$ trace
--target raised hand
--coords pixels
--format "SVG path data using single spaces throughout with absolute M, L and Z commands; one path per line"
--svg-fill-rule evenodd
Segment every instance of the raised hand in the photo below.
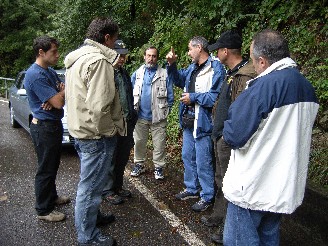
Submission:
M 170 51 L 166 56 L 167 62 L 170 64 L 168 65 L 172 65 L 175 61 L 176 63 L 176 61 L 178 57 L 175 53 L 174 49 L 171 45 L 171 49 Z

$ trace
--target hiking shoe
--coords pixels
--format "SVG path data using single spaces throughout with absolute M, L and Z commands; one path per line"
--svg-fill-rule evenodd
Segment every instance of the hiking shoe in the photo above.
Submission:
M 100 234 L 97 238 L 93 240 L 86 243 L 78 243 L 79 246 L 111 246 L 117 246 L 116 241 L 113 237 L 109 236 L 105 236 Z
M 40 215 L 39 214 L 38 219 L 45 220 L 51 222 L 56 222 L 64 220 L 66 216 L 62 213 L 54 210 L 52 212 L 47 215 Z
M 117 195 L 121 197 L 131 197 L 132 195 L 130 191 L 125 189 L 120 189 L 119 191 L 118 189 Z
M 143 164 L 139 163 L 136 163 L 130 175 L 136 177 L 145 172 L 146 170 Z
M 110 213 L 106 215 L 103 214 L 99 212 L 98 211 L 96 225 L 99 226 L 104 226 L 109 224 L 115 221 L 116 218 L 115 218 L 114 214 Z
M 70 202 L 70 198 L 67 196 L 58 196 L 56 200 L 55 201 L 55 205 L 61 205 L 66 204 Z
M 209 227 L 215 227 L 219 226 L 223 219 L 223 218 L 218 216 L 212 215 L 208 216 L 202 216 L 201 218 L 201 222 L 205 225 Z
M 209 207 L 213 204 L 212 203 L 211 201 L 206 201 L 202 199 L 201 199 L 191 207 L 194 211 L 199 212 L 204 211 Z
M 217 244 L 223 244 L 223 229 L 224 229 L 223 225 L 224 227 L 223 223 L 215 233 L 211 235 L 211 241 Z
M 164 179 L 163 168 L 159 167 L 156 167 L 154 172 L 155 178 L 156 180 L 160 180 L 158 179 L 162 180 Z
M 118 205 L 124 203 L 124 199 L 120 196 L 116 194 L 114 194 L 110 195 L 105 196 L 105 198 L 104 199 L 114 205 Z
M 193 198 L 197 198 L 199 197 L 197 193 L 195 194 L 187 191 L 187 190 L 183 190 L 185 191 L 182 191 L 175 196 L 177 198 L 175 199 L 181 200 L 185 200 Z

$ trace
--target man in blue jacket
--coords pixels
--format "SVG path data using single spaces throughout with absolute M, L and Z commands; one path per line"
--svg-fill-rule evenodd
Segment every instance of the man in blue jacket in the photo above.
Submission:
M 228 246 L 241 245 L 279 245 L 279 227 L 282 213 L 290 214 L 301 204 L 304 196 L 310 149 L 312 127 L 319 107 L 314 89 L 307 79 L 298 71 L 296 63 L 291 59 L 287 42 L 279 32 L 267 29 L 255 35 L 250 48 L 250 54 L 255 70 L 258 75 L 255 79 L 248 81 L 246 88 L 230 106 L 227 120 L 224 123 L 223 135 L 224 141 L 232 147 L 231 158 L 223 180 L 223 191 L 225 198 L 229 201 L 224 228 L 223 244 Z
M 215 180 L 217 188 L 213 210 L 210 216 L 202 216 L 201 221 L 208 226 L 218 226 L 218 230 L 211 236 L 211 240 L 216 243 L 223 243 L 223 227 L 226 213 L 227 201 L 224 197 L 222 190 L 222 181 L 229 163 L 231 153 L 231 149 L 222 138 L 222 134 L 224 122 L 227 118 L 229 107 L 246 87 L 246 82 L 251 79 L 257 76 L 254 69 L 252 62 L 249 62 L 247 58 L 243 58 L 241 50 L 242 46 L 242 38 L 235 30 L 229 30 L 222 33 L 215 44 L 209 45 L 209 51 L 217 50 L 217 56 L 224 65 L 228 68 L 226 77 L 221 87 L 219 96 L 213 108 L 213 125 L 212 138 L 214 145 L 214 149 L 216 157 Z
M 177 58 L 173 49 L 173 47 L 166 57 L 168 62 L 167 70 L 169 78 L 177 86 L 183 89 L 184 93 L 182 94 L 179 113 L 180 124 L 183 129 L 183 136 L 182 157 L 184 164 L 184 182 L 186 189 L 175 196 L 179 200 L 185 200 L 191 198 L 197 198 L 200 190 L 200 200 L 192 206 L 193 210 L 198 212 L 206 210 L 212 203 L 215 194 L 214 185 L 213 152 L 213 144 L 211 139 L 212 125 L 211 111 L 220 90 L 220 88 L 225 76 L 225 70 L 220 61 L 211 57 L 208 50 L 208 43 L 206 39 L 197 35 L 189 41 L 188 48 L 188 54 L 192 59 L 192 64 L 186 69 L 177 70 L 176 62 Z

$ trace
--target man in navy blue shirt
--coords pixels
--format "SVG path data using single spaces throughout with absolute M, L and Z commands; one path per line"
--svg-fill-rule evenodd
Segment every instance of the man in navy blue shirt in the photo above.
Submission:
M 55 222 L 60 221 L 65 219 L 65 214 L 54 210 L 55 205 L 59 205 L 67 203 L 70 201 L 69 197 L 57 195 L 56 185 L 55 181 L 60 162 L 61 148 L 63 129 L 61 120 L 64 114 L 63 109 L 65 101 L 65 86 L 56 73 L 50 66 L 56 65 L 59 57 L 58 47 L 59 45 L 58 40 L 45 36 L 34 39 L 33 49 L 37 60 L 30 67 L 26 72 L 24 84 L 29 100 L 29 104 L 33 114 L 33 118 L 30 127 L 30 132 L 35 148 L 38 160 L 38 166 L 35 178 L 35 188 L 36 202 L 35 206 L 39 219 Z

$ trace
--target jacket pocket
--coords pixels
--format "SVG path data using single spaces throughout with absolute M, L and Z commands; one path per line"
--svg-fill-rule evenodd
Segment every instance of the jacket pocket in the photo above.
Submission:
M 155 122 L 162 121 L 160 120 L 166 119 L 169 113 L 169 108 L 167 102 L 163 103 L 159 103 L 158 105 L 158 109 L 156 109 L 153 111 L 154 117 Z
M 197 119 L 197 128 L 200 128 L 200 132 L 208 134 L 211 133 L 213 128 L 212 123 L 210 111 L 203 108 L 200 108 Z
M 167 91 L 166 87 L 162 86 L 161 86 L 157 88 L 157 98 L 159 99 L 163 99 L 165 98 L 166 100 L 167 96 Z

